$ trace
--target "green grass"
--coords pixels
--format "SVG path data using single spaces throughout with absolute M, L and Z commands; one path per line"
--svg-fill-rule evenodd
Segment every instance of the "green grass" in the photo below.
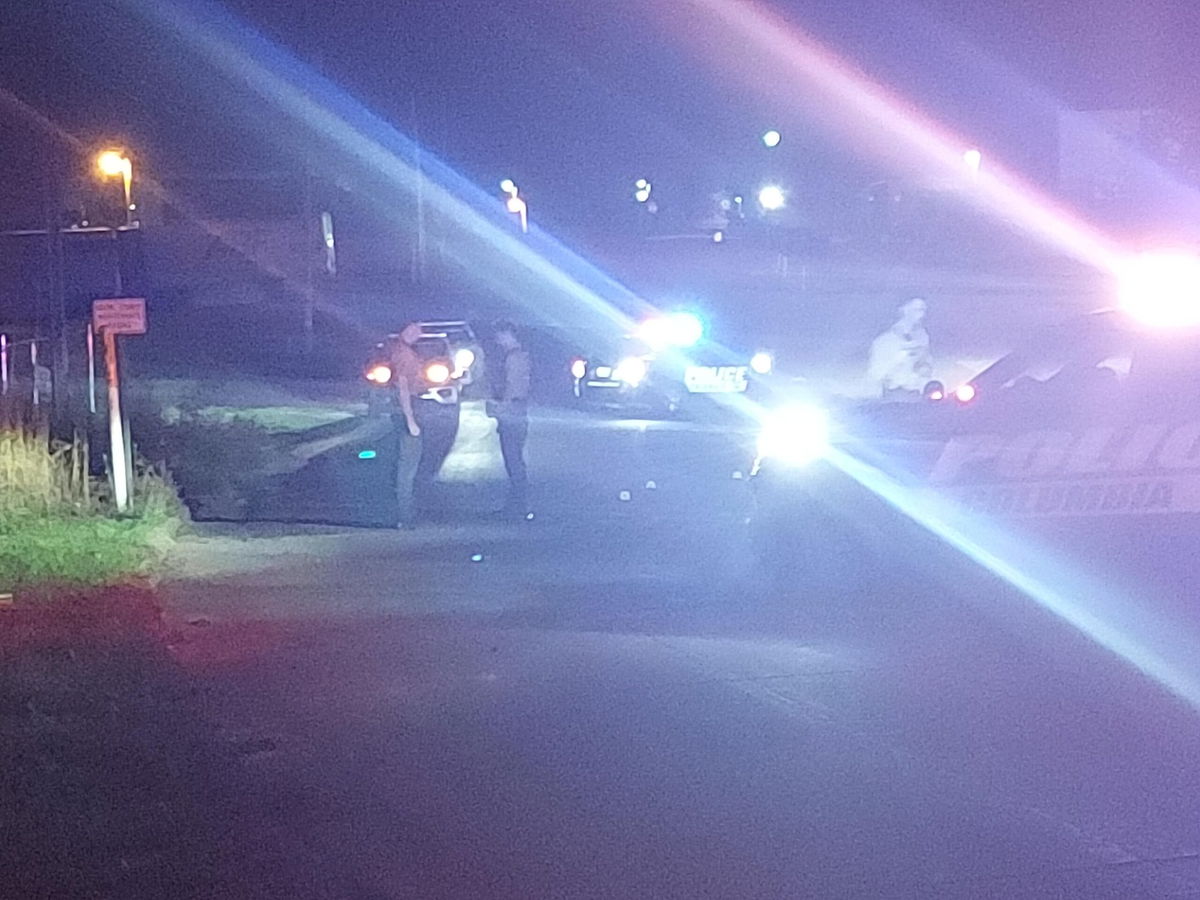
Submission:
M 71 585 L 104 585 L 154 573 L 170 545 L 174 532 L 163 523 L 144 518 L 114 519 L 99 517 L 52 517 L 23 515 L 0 518 L 0 590 L 52 583 Z
M 133 484 L 134 505 L 129 512 L 118 516 L 112 507 L 105 484 L 87 476 L 87 453 L 80 443 L 54 444 L 25 430 L 0 430 L 0 591 L 50 585 L 88 586 L 110 584 L 156 573 L 187 517 L 170 481 L 158 471 L 142 470 Z

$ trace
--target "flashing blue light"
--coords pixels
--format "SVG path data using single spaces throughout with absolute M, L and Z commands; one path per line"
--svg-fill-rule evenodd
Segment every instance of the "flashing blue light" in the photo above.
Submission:
M 671 342 L 675 345 L 681 347 L 688 347 L 693 346 L 699 342 L 705 333 L 705 324 L 701 318 L 691 313 L 676 313 L 669 317 Z
M 655 349 L 662 349 L 668 347 L 685 348 L 693 346 L 701 340 L 705 332 L 705 322 L 698 316 L 688 312 L 677 312 L 664 316 L 656 316 L 643 322 L 637 331 L 638 337 Z
M 375 459 L 378 453 L 374 450 L 363 450 L 358 453 L 358 459 L 363 460 L 368 460 Z

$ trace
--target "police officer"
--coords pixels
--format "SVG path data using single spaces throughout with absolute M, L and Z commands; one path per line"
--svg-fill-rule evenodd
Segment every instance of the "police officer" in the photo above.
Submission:
M 930 340 L 924 324 L 928 304 L 921 298 L 913 298 L 900 307 L 898 320 L 872 342 L 868 367 L 869 377 L 875 388 L 885 399 L 916 399 L 932 376 L 933 363 L 930 351 Z
M 524 453 L 528 432 L 528 410 L 531 385 L 531 357 L 522 346 L 513 323 L 501 322 L 494 327 L 494 341 L 500 353 L 500 365 L 495 368 L 494 396 L 489 413 L 496 419 L 500 446 L 509 482 L 508 496 L 502 514 L 523 517 L 529 513 L 528 476 Z
M 411 323 L 404 327 L 390 349 L 390 363 L 400 411 L 393 419 L 397 442 L 397 483 L 398 527 L 407 531 L 416 527 L 416 513 L 414 483 L 422 453 L 421 430 L 414 411 L 414 398 L 419 392 L 421 362 L 414 346 L 420 338 L 421 330 L 419 324 Z

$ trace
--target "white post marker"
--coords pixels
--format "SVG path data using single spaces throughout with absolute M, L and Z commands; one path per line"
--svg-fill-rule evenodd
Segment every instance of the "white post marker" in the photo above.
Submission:
M 88 363 L 89 412 L 94 415 L 96 411 L 96 394 L 94 328 L 90 321 L 87 326 L 86 337 L 86 344 Z
M 122 334 L 144 334 L 146 330 L 145 300 L 141 298 L 94 300 L 92 323 L 94 331 L 101 334 L 104 343 L 110 442 L 110 460 L 115 502 L 118 511 L 125 512 L 130 504 L 130 488 L 128 451 L 126 445 L 122 419 L 116 336 Z

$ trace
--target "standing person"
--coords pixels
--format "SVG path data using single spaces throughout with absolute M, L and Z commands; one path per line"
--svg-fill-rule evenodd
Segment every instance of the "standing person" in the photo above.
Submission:
M 932 361 L 929 336 L 924 324 L 927 307 L 925 299 L 913 298 L 899 308 L 899 318 L 891 327 L 872 342 L 869 363 L 869 378 L 885 398 L 917 398 L 932 377 Z
M 414 346 L 421 336 L 420 325 L 411 322 L 402 329 L 397 340 L 392 343 L 390 357 L 392 376 L 400 413 L 392 415 L 397 442 L 397 476 L 396 491 L 398 510 L 397 527 L 408 531 L 416 527 L 415 478 L 422 453 L 421 430 L 414 411 L 414 397 L 418 395 L 421 363 Z
M 495 327 L 494 338 L 501 355 L 500 365 L 496 369 L 496 379 L 490 413 L 497 421 L 497 428 L 502 455 L 509 480 L 509 492 L 502 514 L 525 517 L 529 512 L 528 479 L 524 450 L 528 434 L 528 409 L 531 384 L 531 357 L 521 344 L 515 326 L 505 321 Z

